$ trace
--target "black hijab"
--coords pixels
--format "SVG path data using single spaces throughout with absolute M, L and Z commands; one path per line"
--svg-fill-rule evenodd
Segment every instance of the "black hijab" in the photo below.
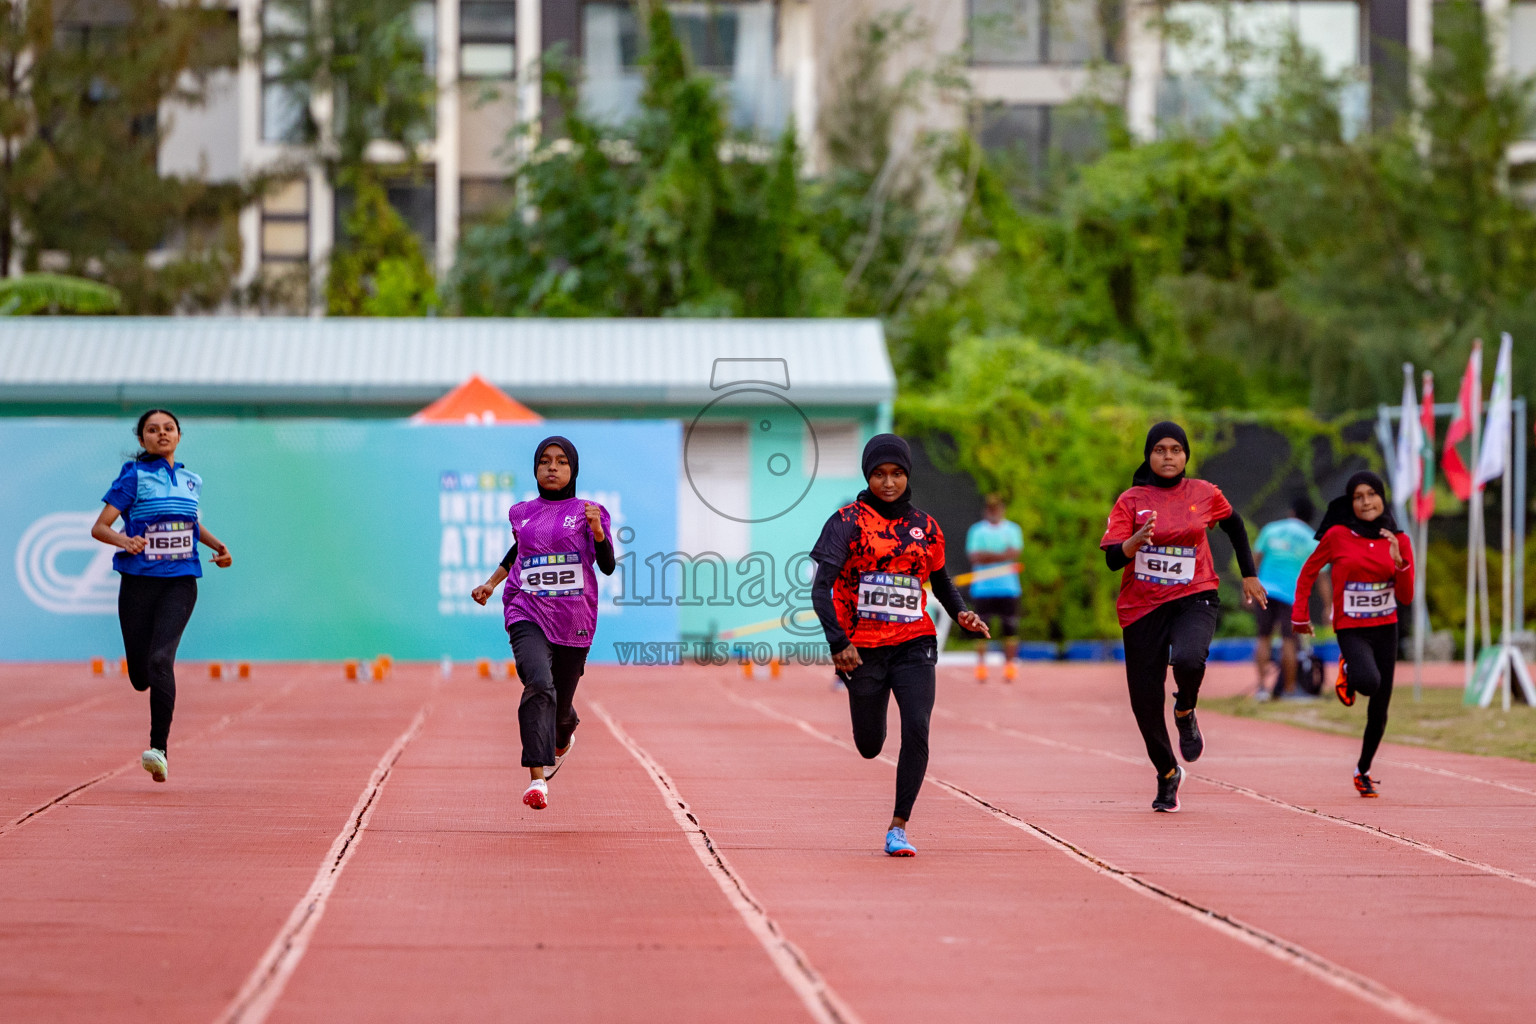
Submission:
M 1382 478 L 1369 470 L 1356 473 L 1349 478 L 1343 495 L 1330 501 L 1314 539 L 1320 540 L 1333 525 L 1344 525 L 1360 536 L 1371 537 L 1377 536 L 1380 529 L 1384 528 L 1394 533 L 1400 532 L 1387 497 L 1387 491 Z M 1367 484 L 1382 498 L 1384 512 L 1376 519 L 1368 522 L 1358 519 L 1353 508 L 1354 493 L 1360 484 Z
M 1192 454 L 1186 433 L 1181 426 L 1170 421 L 1164 421 L 1154 425 L 1148 432 L 1144 446 L 1144 459 L 1141 465 L 1133 474 L 1133 485 L 1144 485 L 1162 488 L 1171 488 L 1177 486 L 1185 477 L 1183 472 L 1171 479 L 1166 479 L 1157 475 L 1152 469 L 1149 462 L 1151 451 L 1157 442 L 1166 438 L 1173 439 L 1179 442 L 1185 451 L 1188 459 Z
M 558 445 L 566 455 L 570 466 L 570 479 L 564 487 L 555 491 L 547 490 L 539 485 L 539 497 L 552 501 L 566 500 L 575 497 L 579 462 L 577 450 L 573 443 L 563 436 L 553 435 L 540 442 L 536 448 L 534 457 L 535 479 L 537 484 L 537 471 L 539 459 L 549 445 Z
M 857 500 L 869 506 L 884 518 L 897 519 L 905 516 L 911 507 L 911 455 L 910 448 L 905 440 L 895 434 L 886 433 L 876 435 L 867 442 L 861 460 L 861 465 L 866 482 L 879 465 L 889 463 L 897 465 L 908 474 L 908 485 L 903 494 L 894 501 L 888 502 L 878 498 L 867 488 L 859 493 Z

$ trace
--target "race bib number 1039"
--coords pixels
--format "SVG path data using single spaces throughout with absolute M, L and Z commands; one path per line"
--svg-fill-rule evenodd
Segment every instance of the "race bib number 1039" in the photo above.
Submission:
M 917 578 L 903 574 L 881 573 L 861 573 L 859 582 L 857 614 L 862 618 L 891 622 L 914 622 L 923 616 L 922 584 Z

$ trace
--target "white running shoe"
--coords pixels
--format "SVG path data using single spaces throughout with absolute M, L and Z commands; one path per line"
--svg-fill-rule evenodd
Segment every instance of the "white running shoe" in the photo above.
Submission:
M 168 772 L 168 761 L 164 751 L 153 748 L 143 752 L 141 756 L 141 766 L 150 773 L 154 781 L 158 783 L 163 783 L 167 780 Z
M 569 740 L 563 752 L 557 750 L 554 764 L 546 767 L 545 776 L 546 780 L 552 779 L 558 771 L 569 754 L 574 745 L 574 733 Z
M 525 805 L 533 809 L 544 809 L 548 804 L 548 785 L 544 779 L 533 779 L 523 794 L 522 801 Z

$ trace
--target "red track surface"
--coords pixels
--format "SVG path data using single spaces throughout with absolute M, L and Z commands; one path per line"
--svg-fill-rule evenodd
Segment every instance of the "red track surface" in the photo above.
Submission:
M 976 686 L 965 669 L 942 669 L 929 775 L 910 829 L 919 857 L 891 860 L 878 850 L 892 799 L 893 767 L 851 752 L 845 700 L 818 669 L 744 681 L 737 669 L 591 669 L 578 696 L 580 740 L 543 813 L 521 807 L 514 686 L 404 665 L 383 685 L 344 684 L 335 666 L 259 666 L 251 681 L 211 681 L 185 665 L 167 785 L 154 785 L 136 764 L 147 727 L 147 700 L 114 676 L 94 680 L 75 666 L 9 666 L 0 671 L 0 735 L 8 767 L 0 792 L 0 1021 L 264 1021 L 1020 1021 L 1530 1021 L 1536 988 L 1527 950 L 1536 913 L 1536 765 L 1385 745 L 1377 763 L 1384 798 L 1360 801 L 1349 784 L 1358 740 L 1206 714 L 1207 755 L 1190 770 L 1180 815 L 1151 814 L 1152 781 L 1115 667 L 1033 667 L 1014 685 Z M 1213 668 L 1212 691 L 1241 689 L 1251 668 Z M 1409 713 L 1406 679 L 1395 713 Z

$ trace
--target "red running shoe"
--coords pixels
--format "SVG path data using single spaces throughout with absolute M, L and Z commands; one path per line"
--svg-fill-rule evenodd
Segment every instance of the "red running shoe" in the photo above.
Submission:
M 1373 785 L 1381 780 L 1374 780 L 1364 773 L 1357 773 L 1354 777 L 1354 785 L 1361 798 L 1375 798 L 1379 796 Z
M 540 811 L 548 805 L 548 787 L 545 779 L 533 779 L 523 794 L 522 801 L 526 806 Z
M 1355 702 L 1355 693 L 1348 687 L 1347 667 L 1345 662 L 1341 659 L 1339 666 L 1339 674 L 1335 684 L 1335 691 L 1338 698 L 1345 707 L 1352 707 Z

